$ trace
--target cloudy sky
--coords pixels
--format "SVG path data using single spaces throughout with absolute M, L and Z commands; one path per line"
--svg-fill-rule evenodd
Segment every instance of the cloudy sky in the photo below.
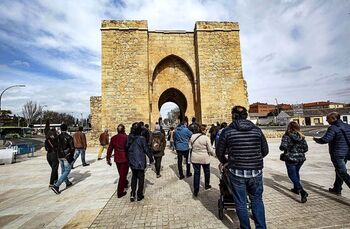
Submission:
M 207 20 L 224 21 L 236 21 L 240 23 L 241 46 L 243 65 L 243 73 L 248 85 L 249 102 L 264 102 L 275 103 L 275 98 L 281 103 L 297 103 L 324 100 L 350 102 L 350 1 L 344 0 L 303 1 L 293 0 L 250 1 L 246 0 L 219 0 L 215 1 L 205 0 L 132 0 L 128 1 L 104 0 L 97 1 L 89 0 L 34 0 L 30 1 L 2 0 L 0 4 L 0 91 L 13 84 L 25 84 L 26 88 L 14 88 L 5 93 L 2 100 L 2 109 L 11 109 L 15 113 L 20 113 L 21 108 L 26 101 L 31 100 L 47 105 L 47 109 L 65 112 L 73 112 L 76 116 L 89 113 L 89 96 L 100 95 L 100 55 L 101 51 L 100 24 L 102 19 L 147 19 L 150 30 L 172 29 L 193 31 L 195 21 Z

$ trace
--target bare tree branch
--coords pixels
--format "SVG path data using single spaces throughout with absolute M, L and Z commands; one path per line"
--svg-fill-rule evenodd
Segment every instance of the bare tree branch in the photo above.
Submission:
M 35 122 L 41 116 L 42 112 L 42 106 L 37 104 L 32 101 L 29 101 L 23 106 L 22 111 L 23 117 L 26 119 L 27 125 L 28 126 Z

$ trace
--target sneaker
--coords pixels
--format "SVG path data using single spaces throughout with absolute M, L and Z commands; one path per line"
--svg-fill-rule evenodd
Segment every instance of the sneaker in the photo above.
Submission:
M 133 196 L 130 197 L 130 202 L 134 202 L 135 201 L 135 197 Z
M 180 181 L 181 180 L 185 178 L 184 175 L 180 175 L 182 176 L 179 176 Z
M 49 184 L 49 188 L 50 188 L 54 186 L 53 184 Z
M 98 158 L 97 160 L 102 160 L 102 158 Z
M 137 201 L 140 201 L 144 199 L 144 195 L 140 196 L 138 196 L 137 199 Z
M 205 187 L 205 190 L 208 190 L 212 188 L 212 187 L 213 186 L 209 185 Z
M 66 187 L 69 187 L 73 185 L 73 183 L 69 181 L 66 182 Z
M 300 191 L 301 199 L 301 203 L 303 203 L 307 202 L 308 193 L 304 190 L 303 189 Z
M 193 192 L 193 196 L 197 197 L 198 196 L 198 192 Z
M 300 192 L 298 192 L 300 191 L 294 188 L 293 188 L 291 189 L 290 190 L 290 191 L 298 195 L 299 195 Z
M 329 190 L 329 192 L 338 196 L 342 195 L 341 194 L 341 191 L 339 191 L 333 188 L 329 188 L 328 192 Z
M 57 195 L 60 194 L 59 187 L 56 187 L 54 184 L 51 188 L 51 190 L 55 192 Z
M 83 167 L 91 165 L 87 163 L 86 163 L 82 165 L 84 166 Z
M 192 176 L 192 173 L 190 173 L 186 175 L 187 178 Z
M 160 178 L 162 176 L 159 174 L 155 177 Z

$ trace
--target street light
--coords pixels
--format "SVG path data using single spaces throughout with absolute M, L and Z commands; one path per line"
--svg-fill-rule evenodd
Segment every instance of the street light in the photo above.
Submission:
M 48 106 L 46 105 L 44 105 L 40 108 L 42 108 L 41 111 L 40 127 L 40 132 L 43 133 L 44 128 L 42 126 L 43 112 L 43 108 Z
M 9 88 L 20 87 L 25 87 L 25 85 L 13 85 L 9 87 L 5 89 L 4 89 L 0 95 L 0 112 L 2 110 L 1 107 L 1 102 L 2 96 L 6 90 L 11 89 Z

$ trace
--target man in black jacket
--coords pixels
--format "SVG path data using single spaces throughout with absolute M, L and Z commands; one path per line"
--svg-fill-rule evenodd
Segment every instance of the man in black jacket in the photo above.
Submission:
M 346 164 L 348 159 L 350 158 L 350 125 L 343 123 L 340 119 L 340 114 L 336 112 L 332 112 L 327 115 L 327 121 L 330 125 L 323 137 L 319 138 L 314 138 L 314 142 L 321 144 L 329 144 L 329 151 L 331 158 L 331 160 L 335 168 L 336 174 L 336 178 L 334 183 L 333 188 L 329 188 L 329 192 L 337 195 L 341 195 L 342 187 L 344 181 L 350 189 L 350 176 L 347 172 Z
M 68 128 L 66 124 L 62 124 L 60 127 L 61 131 L 61 134 L 57 136 L 55 140 L 56 140 L 57 150 L 56 150 L 58 158 L 61 168 L 61 175 L 59 178 L 51 188 L 56 194 L 60 194 L 59 187 L 63 182 L 65 182 L 67 187 L 71 186 L 73 184 L 68 180 L 68 176 L 71 170 L 71 164 L 74 160 L 74 151 L 75 151 L 73 139 L 67 132 Z
M 223 164 L 231 184 L 231 188 L 233 192 L 233 198 L 236 206 L 236 210 L 240 223 L 240 228 L 246 229 L 250 227 L 248 210 L 247 209 L 247 194 L 249 194 L 251 200 L 253 217 L 256 228 L 266 228 L 265 214 L 264 205 L 262 200 L 263 186 L 263 178 L 262 174 L 263 164 L 263 159 L 268 153 L 268 145 L 265 137 L 261 130 L 250 121 L 246 120 L 248 116 L 247 109 L 239 105 L 232 108 L 232 116 L 233 122 L 221 132 L 216 150 L 216 154 L 221 163 Z

